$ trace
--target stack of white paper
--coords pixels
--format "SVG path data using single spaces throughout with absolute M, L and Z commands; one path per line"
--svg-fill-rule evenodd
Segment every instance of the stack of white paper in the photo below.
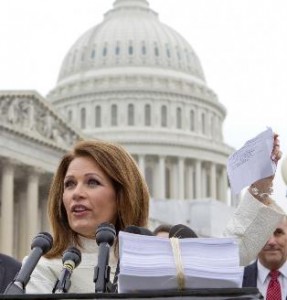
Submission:
M 149 290 L 155 290 L 178 289 L 177 271 L 171 243 L 169 239 L 153 236 L 147 236 L 128 233 L 124 232 L 120 232 L 119 237 L 120 261 L 119 288 L 119 292 L 131 292 Z M 231 238 L 188 238 L 179 240 L 182 265 L 184 269 L 185 289 L 198 288 L 237 288 L 242 286 L 243 268 L 239 266 L 239 251 L 238 246 L 235 240 Z

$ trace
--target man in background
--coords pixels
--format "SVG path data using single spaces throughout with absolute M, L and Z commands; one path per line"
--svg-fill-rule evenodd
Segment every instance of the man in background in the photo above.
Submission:
M 15 259 L 9 256 L 0 253 L 0 294 L 3 294 L 6 288 L 13 279 L 20 269 L 21 267 L 21 263 Z
M 258 259 L 253 263 L 245 268 L 243 282 L 243 287 L 257 287 L 266 300 L 282 300 L 287 298 L 287 261 L 286 263 L 287 256 L 287 215 L 282 222 L 278 226 L 263 248 L 258 255 Z

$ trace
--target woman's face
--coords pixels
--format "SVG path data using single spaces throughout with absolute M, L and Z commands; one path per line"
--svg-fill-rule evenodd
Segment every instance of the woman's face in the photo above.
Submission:
M 93 159 L 88 157 L 77 157 L 69 165 L 64 181 L 63 203 L 67 213 L 69 225 L 73 230 L 81 235 L 92 238 L 94 238 L 97 226 L 104 222 L 115 223 L 116 215 L 116 194 L 110 178 L 104 173 Z

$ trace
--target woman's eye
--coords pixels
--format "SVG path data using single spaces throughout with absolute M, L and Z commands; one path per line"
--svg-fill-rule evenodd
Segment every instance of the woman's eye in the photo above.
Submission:
M 75 182 L 74 184 L 74 181 L 70 180 L 66 181 L 64 183 L 64 188 L 72 188 L 70 187 L 74 186 Z
M 100 185 L 100 182 L 98 180 L 94 179 L 89 179 L 88 181 L 88 185 L 91 186 L 96 186 Z

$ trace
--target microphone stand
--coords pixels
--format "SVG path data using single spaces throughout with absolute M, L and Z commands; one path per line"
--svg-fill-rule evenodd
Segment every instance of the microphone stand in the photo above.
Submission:
M 31 247 L 32 250 L 26 261 L 22 266 L 20 270 L 16 275 L 12 282 L 8 285 L 3 294 L 10 294 L 14 295 L 19 294 L 25 294 L 25 288 L 30 279 L 30 277 L 33 271 L 42 255 L 46 253 L 51 249 L 53 241 L 52 237 L 49 233 L 45 232 L 41 232 L 33 239 Z
M 69 247 L 68 249 L 64 251 L 62 260 L 63 264 L 63 268 L 59 277 L 55 283 L 54 287 L 52 291 L 53 293 L 58 294 L 67 293 L 69 290 L 71 286 L 71 277 L 74 270 L 80 263 L 81 261 L 81 252 L 75 247 Z
M 99 261 L 97 266 L 95 267 L 94 272 L 95 292 L 98 293 L 104 293 L 108 292 L 107 287 L 107 285 L 110 279 L 110 266 L 108 265 L 109 259 L 109 245 L 105 244 L 99 246 L 99 257 L 105 258 L 101 261 Z
M 110 275 L 109 256 L 110 246 L 112 246 L 115 238 L 116 233 L 115 229 L 113 225 L 108 223 L 103 223 L 98 226 L 96 233 L 96 241 L 99 246 L 98 264 L 95 268 L 94 271 L 95 293 L 105 293 L 110 291 Z
M 27 284 L 30 279 L 30 276 L 43 252 L 43 250 L 39 247 L 34 247 L 31 252 L 29 264 L 24 264 L 13 280 L 5 290 L 5 294 L 25 294 L 25 288 Z
M 59 279 L 56 280 L 58 281 L 56 281 L 52 292 L 56 294 L 58 294 L 67 293 L 69 290 L 71 285 L 71 281 L 70 278 L 66 278 L 63 282 Z M 68 272 L 66 269 L 65 272 Z
M 14 295 L 25 294 L 25 289 L 23 285 L 24 284 L 22 284 L 18 281 L 13 280 L 7 287 L 5 291 L 5 294 Z

